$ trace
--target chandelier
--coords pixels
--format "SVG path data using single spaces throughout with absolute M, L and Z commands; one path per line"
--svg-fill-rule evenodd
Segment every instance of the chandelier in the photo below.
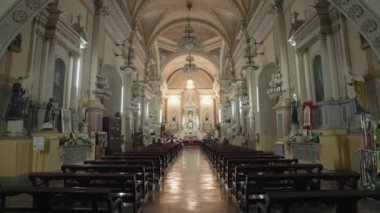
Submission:
M 278 72 L 274 74 L 272 74 L 271 79 L 269 82 L 269 89 L 267 90 L 267 94 L 270 99 L 277 101 L 281 98 L 286 91 L 287 90 L 283 88 L 283 78 L 280 69 L 278 69 Z
M 262 44 L 262 42 L 258 42 L 253 38 L 247 37 L 246 41 L 245 58 L 247 58 L 246 64 L 245 68 L 251 67 L 255 70 L 259 69 L 259 66 L 256 64 L 254 59 L 259 55 L 263 55 L 265 53 L 261 52 L 257 52 L 258 45 Z
M 116 47 L 122 47 L 120 48 L 122 53 L 120 54 L 116 54 L 114 55 L 118 57 L 121 56 L 124 61 L 123 65 L 120 66 L 120 69 L 123 71 L 129 72 L 136 71 L 136 67 L 135 69 L 133 62 L 133 59 L 135 59 L 135 53 L 133 45 L 133 40 L 136 32 L 136 28 L 134 25 L 132 28 L 132 31 L 129 38 L 125 39 L 121 44 L 116 43 Z
M 191 76 L 193 72 L 197 71 L 198 69 L 196 65 L 196 64 L 193 63 L 194 59 L 194 58 L 191 54 L 191 52 L 189 52 L 188 56 L 186 58 L 187 63 L 184 65 L 183 70 L 184 72 L 190 76 Z
M 109 82 L 107 78 L 103 75 L 102 76 L 101 70 L 102 64 L 100 63 L 98 70 L 98 75 L 97 73 L 95 85 L 97 87 L 91 92 L 98 98 L 103 99 L 108 99 L 112 96 L 112 92 L 110 91 Z
M 188 23 L 185 27 L 184 34 L 185 32 L 185 36 L 179 41 L 178 46 L 180 48 L 189 51 L 196 49 L 200 47 L 200 41 L 193 35 L 194 31 L 194 29 L 190 24 L 190 12 L 193 5 L 192 2 L 192 0 L 188 0 L 186 5 L 188 10 Z

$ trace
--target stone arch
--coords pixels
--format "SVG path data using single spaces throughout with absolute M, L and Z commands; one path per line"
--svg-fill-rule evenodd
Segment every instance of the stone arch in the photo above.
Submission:
M 0 33 L 1 31 L 0 40 L 0 58 L 4 54 L 10 44 L 17 35 L 23 26 L 34 18 L 38 14 L 44 9 L 51 0 L 41 0 L 37 1 L 27 0 L 18 0 L 18 1 L 10 5 L 9 4 L 9 8 L 4 8 L 5 13 L 0 15 L 1 18 L 0 23 Z
M 149 6 L 152 4 L 153 0 L 144 0 L 144 2 L 138 6 L 138 9 L 137 9 L 135 14 L 133 18 L 137 18 L 143 14 L 148 10 L 149 10 Z M 236 0 L 227 0 L 227 1 L 231 6 L 235 12 L 237 12 L 240 18 L 242 19 L 244 14 L 238 3 L 237 4 Z
M 353 23 L 353 24 L 361 34 L 368 42 L 373 49 L 377 56 L 380 58 L 380 23 L 379 12 L 375 13 L 371 8 L 373 6 L 370 2 L 362 0 L 327 0 L 350 21 Z
M 185 51 L 180 51 L 182 52 L 176 52 L 176 53 L 171 55 L 162 63 L 161 67 L 161 71 L 165 70 L 165 67 L 173 60 L 178 57 L 183 55 L 187 55 L 189 53 Z M 220 69 L 219 65 L 218 64 L 213 58 L 206 54 L 200 51 L 192 51 L 192 55 L 197 55 L 207 59 L 211 63 L 213 64 L 216 70 Z M 217 74 L 219 73 L 214 73 Z

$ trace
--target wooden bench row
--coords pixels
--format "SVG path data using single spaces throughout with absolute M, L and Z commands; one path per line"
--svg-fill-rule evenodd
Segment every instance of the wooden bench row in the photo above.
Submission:
M 296 203 L 302 203 L 319 201 L 323 203 L 329 202 L 336 205 L 337 213 L 346 212 L 357 213 L 356 203 L 359 199 L 369 197 L 378 199 L 380 196 L 380 191 L 357 191 L 357 185 L 360 175 L 356 172 L 348 171 L 326 172 L 322 172 L 323 166 L 320 164 L 298 164 L 297 159 L 284 159 L 273 157 L 268 153 L 263 155 L 258 152 L 246 150 L 229 145 L 213 144 L 203 144 L 202 149 L 209 158 L 210 162 L 221 177 L 234 200 L 243 212 L 249 212 L 250 206 L 254 204 L 258 208 L 259 212 L 270 212 L 270 205 L 279 204 L 283 206 L 283 212 L 287 213 L 291 204 Z M 350 202 L 349 207 L 343 205 L 344 202 Z M 328 183 L 330 187 L 322 187 Z
M 55 172 L 33 173 L 29 174 L 29 178 L 32 183 L 33 187 L 11 187 L 1 188 L 0 195 L 0 212 L 12 211 L 25 212 L 121 212 L 121 208 L 127 206 L 132 206 L 135 213 L 140 211 L 144 201 L 148 197 L 150 190 L 148 186 L 150 181 L 152 182 L 161 180 L 165 168 L 163 162 L 170 162 L 178 153 L 181 149 L 179 145 L 174 144 L 157 148 L 153 147 L 148 147 L 145 151 L 141 150 L 131 153 L 123 153 L 117 156 L 116 160 L 97 160 L 85 161 L 83 165 L 65 165 L 61 166 L 62 172 Z M 28 194 L 32 196 L 33 200 L 31 207 L 8 207 L 5 205 L 7 197 L 15 196 L 21 194 Z M 80 194 L 81 199 L 77 198 L 76 194 Z M 155 178 L 156 173 L 159 178 Z M 155 166 L 160 169 L 158 171 Z

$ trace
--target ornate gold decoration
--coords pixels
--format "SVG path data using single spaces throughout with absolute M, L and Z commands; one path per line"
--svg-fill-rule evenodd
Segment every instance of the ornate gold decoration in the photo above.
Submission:
M 363 22 L 361 27 L 362 27 L 363 30 L 369 33 L 371 33 L 375 31 L 376 31 L 377 27 L 377 23 L 373 20 L 371 19 L 367 19 L 367 20 Z
M 380 46 L 380 36 L 377 36 L 374 40 L 374 45 L 376 46 Z
M 12 18 L 13 16 L 13 20 L 16 22 L 21 23 L 26 21 L 24 20 L 26 20 L 28 16 L 26 12 L 21 10 L 18 10 L 14 12 Z
M 363 10 L 360 6 L 356 5 L 353 5 L 353 6 L 349 8 L 348 13 L 349 16 L 353 18 L 358 18 L 362 16 L 363 14 Z
M 30 9 L 35 10 L 39 8 L 40 8 L 41 5 L 41 1 L 39 0 L 26 0 L 25 2 L 26 6 Z

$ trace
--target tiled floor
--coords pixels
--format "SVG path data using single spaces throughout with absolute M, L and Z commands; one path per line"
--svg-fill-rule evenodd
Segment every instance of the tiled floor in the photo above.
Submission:
M 185 147 L 172 165 L 170 165 L 159 190 L 155 190 L 151 200 L 143 206 L 142 213 L 234 213 L 240 212 L 231 201 L 210 165 L 206 157 L 198 147 Z M 291 213 L 335 213 L 335 207 L 319 206 L 312 205 L 306 206 L 295 206 L 291 206 Z M 380 213 L 380 202 L 372 200 L 363 200 L 358 202 L 358 213 Z M 22 195 L 8 201 L 9 206 L 31 206 L 31 200 L 27 197 Z M 270 210 L 273 213 L 281 213 L 282 211 L 276 206 Z M 127 213 L 132 212 L 131 208 L 126 208 L 121 211 Z M 256 212 L 252 209 L 251 213 Z
M 181 154 L 177 158 L 173 164 L 169 168 L 160 189 L 154 192 L 153 199 L 143 206 L 143 213 L 190 213 L 194 212 L 201 213 L 238 213 L 239 211 L 228 197 L 226 192 L 211 167 L 205 155 L 196 147 L 185 147 Z M 296 205 L 291 207 L 291 213 L 335 213 L 335 206 L 312 205 L 298 206 Z M 358 202 L 358 213 L 380 213 L 380 202 L 369 200 L 363 200 Z M 270 212 L 279 213 L 283 212 L 275 205 Z M 250 212 L 255 213 L 252 207 Z
M 216 175 L 213 171 L 205 155 L 203 155 L 198 147 L 185 147 L 181 154 L 176 158 L 174 163 L 169 168 L 159 191 L 156 190 L 152 200 L 147 203 L 143 208 L 143 213 L 186 213 L 190 212 L 209 213 L 232 213 L 239 212 L 238 210 L 229 199 Z

